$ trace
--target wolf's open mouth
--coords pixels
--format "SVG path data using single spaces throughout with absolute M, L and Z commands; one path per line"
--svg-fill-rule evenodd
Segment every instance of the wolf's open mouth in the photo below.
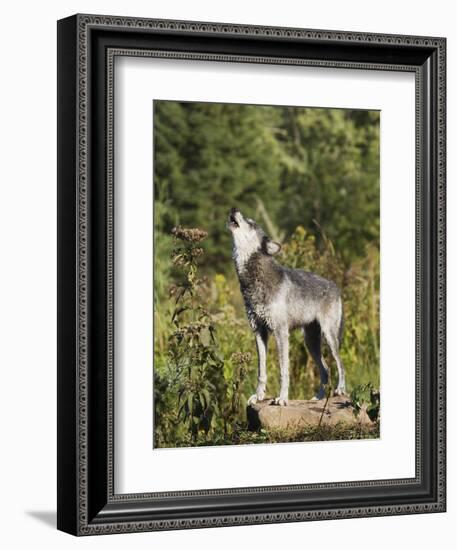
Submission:
M 235 213 L 234 215 L 233 213 L 229 215 L 229 224 L 230 224 L 236 227 L 239 227 L 239 225 L 235 217 Z

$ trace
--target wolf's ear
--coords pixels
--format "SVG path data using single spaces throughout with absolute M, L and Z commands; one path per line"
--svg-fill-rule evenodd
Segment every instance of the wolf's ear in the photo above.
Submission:
M 277 242 L 271 240 L 267 240 L 265 244 L 265 247 L 267 254 L 271 255 L 275 255 L 279 253 L 281 249 L 281 244 Z

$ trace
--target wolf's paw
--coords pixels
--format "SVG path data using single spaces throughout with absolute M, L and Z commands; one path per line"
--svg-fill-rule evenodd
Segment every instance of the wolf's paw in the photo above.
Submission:
M 326 395 L 325 391 L 323 387 L 321 387 L 318 392 L 312 399 L 314 401 L 316 401 L 324 399 L 326 396 Z
M 256 394 L 254 394 L 248 399 L 247 403 L 248 407 L 250 405 L 254 405 L 259 401 L 261 401 L 260 397 Z
M 264 400 L 265 396 L 265 391 L 262 389 L 258 389 L 255 394 L 254 394 L 248 399 L 247 404 L 248 405 L 253 405 Z
M 274 405 L 283 406 L 287 406 L 287 400 L 285 399 L 280 398 L 282 397 L 278 397 L 274 399 L 273 403 Z
M 346 393 L 345 388 L 338 388 L 333 391 L 334 396 L 342 396 L 346 395 Z

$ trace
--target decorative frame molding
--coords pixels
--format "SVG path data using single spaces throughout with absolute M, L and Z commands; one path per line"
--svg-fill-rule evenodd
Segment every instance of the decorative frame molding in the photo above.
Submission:
M 445 38 L 440 38 L 269 27 L 87 15 L 78 15 L 59 21 L 58 96 L 59 293 L 58 316 L 58 529 L 79 535 L 327 519 L 445 511 L 445 137 Z M 114 57 L 122 55 L 208 60 L 224 62 L 266 63 L 415 72 L 416 90 L 416 477 L 405 479 L 161 493 L 115 494 L 113 483 L 113 202 L 113 131 Z M 327 504 L 316 505 L 316 493 L 328 494 Z M 351 505 L 354 495 L 360 495 L 360 506 Z M 286 497 L 291 497 L 288 505 L 278 503 Z

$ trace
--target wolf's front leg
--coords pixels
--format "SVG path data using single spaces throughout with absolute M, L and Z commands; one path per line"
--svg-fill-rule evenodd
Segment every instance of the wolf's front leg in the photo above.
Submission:
M 281 327 L 274 332 L 275 336 L 277 347 L 280 370 L 280 395 L 274 400 L 275 404 L 282 406 L 286 406 L 288 402 L 289 378 L 289 331 L 287 326 Z
M 262 401 L 264 399 L 265 395 L 267 376 L 266 367 L 267 347 L 268 339 L 268 334 L 267 330 L 260 330 L 255 333 L 256 344 L 258 357 L 258 383 L 256 393 L 251 396 L 248 401 L 248 404 L 254 404 L 258 401 Z

